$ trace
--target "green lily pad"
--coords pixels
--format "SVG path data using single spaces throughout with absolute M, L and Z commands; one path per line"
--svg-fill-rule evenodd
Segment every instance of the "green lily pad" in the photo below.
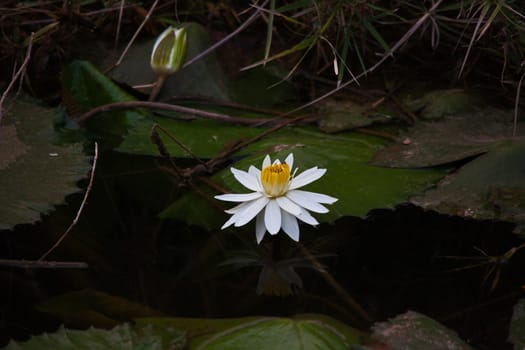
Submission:
M 246 171 L 251 164 L 260 168 L 265 155 L 270 153 L 273 159 L 278 158 L 282 161 L 290 152 L 294 153 L 295 159 L 294 167 L 298 167 L 300 172 L 314 166 L 328 169 L 326 175 L 319 180 L 305 187 L 305 190 L 323 193 L 339 198 L 338 202 L 329 206 L 330 212 L 317 217 L 321 222 L 332 221 L 343 216 L 364 216 L 371 210 L 377 208 L 389 208 L 406 201 L 412 196 L 423 191 L 436 182 L 445 174 L 443 170 L 428 169 L 424 170 L 404 169 L 392 169 L 370 166 L 368 162 L 376 151 L 383 146 L 383 140 L 376 137 L 352 133 L 337 136 L 320 133 L 306 128 L 288 128 L 265 138 L 239 151 L 237 155 L 245 157 L 232 166 Z M 236 193 L 250 192 L 236 181 L 228 168 L 213 175 L 211 179 Z M 173 207 L 182 207 L 181 202 L 188 202 L 196 198 L 196 194 L 190 192 L 177 200 L 160 215 L 164 217 L 171 217 L 183 220 L 188 218 L 188 211 L 184 211 L 185 217 Z M 205 209 L 195 202 L 193 212 L 197 214 L 191 217 L 192 222 L 205 227 L 210 226 L 206 223 L 214 212 L 225 220 L 226 216 L 216 209 L 212 211 Z M 209 214 L 205 217 L 198 214 L 205 211 Z M 223 206 L 228 203 L 218 203 Z
M 373 159 L 372 164 L 382 166 L 402 168 L 429 167 L 453 162 L 484 153 L 506 140 L 513 138 L 512 134 L 513 126 L 513 112 L 489 108 L 473 112 L 457 114 L 438 121 L 421 121 L 400 136 L 396 143 L 379 151 Z M 525 133 L 523 130 L 518 136 L 524 137 Z
M 372 327 L 373 331 L 373 338 L 387 345 L 389 350 L 467 350 L 472 348 L 460 339 L 455 332 L 445 327 L 436 321 L 424 315 L 411 311 L 409 311 L 386 322 L 377 323 Z
M 195 120 L 189 121 L 179 120 L 161 117 L 152 117 L 138 122 L 125 138 L 117 149 L 118 152 L 144 155 L 159 156 L 159 151 L 156 146 L 152 143 L 150 137 L 152 126 L 156 123 L 168 132 L 200 158 L 211 158 L 219 153 L 229 142 L 238 141 L 242 139 L 252 137 L 261 133 L 266 129 L 252 128 L 214 121 L 208 120 Z M 158 131 L 161 138 L 171 156 L 185 158 L 191 158 L 191 156 L 174 141 L 161 131 Z
M 519 224 L 514 231 L 518 233 L 523 232 L 525 225 L 525 141 L 509 141 L 488 153 L 470 162 L 451 175 L 442 180 L 436 188 L 428 191 L 422 196 L 415 197 L 411 200 L 414 204 L 446 214 L 473 218 L 481 220 L 500 220 Z
M 8 350 L 39 350 L 44 349 L 67 350 L 73 349 L 84 350 L 105 350 L 109 349 L 130 350 L 151 350 L 174 349 L 180 349 L 184 348 L 186 341 L 184 334 L 174 329 L 162 329 L 162 337 L 159 330 L 154 330 L 150 326 L 146 326 L 140 329 L 134 328 L 127 324 L 124 324 L 109 330 L 91 328 L 87 330 L 70 330 L 62 327 L 54 333 L 46 333 L 36 336 L 25 342 L 11 342 L 3 349 Z
M 11 106 L 0 127 L 0 195 L 1 201 L 0 210 L 0 229 L 10 229 L 19 224 L 36 222 L 40 219 L 40 215 L 48 213 L 57 205 L 64 203 L 66 196 L 79 190 L 75 183 L 83 178 L 88 174 L 90 167 L 89 157 L 84 154 L 80 144 L 58 144 L 58 135 L 53 128 L 54 120 L 58 114 L 56 110 L 43 107 L 35 103 L 19 98 Z
M 514 307 L 513 313 L 510 325 L 509 334 L 509 340 L 514 346 L 514 350 L 521 350 L 525 348 L 525 299 L 520 299 Z
M 231 319 L 154 318 L 136 319 L 137 326 L 153 325 L 155 329 L 173 328 L 186 331 L 189 341 L 188 350 L 240 349 L 276 349 L 301 350 L 348 349 L 355 344 L 361 344 L 363 339 L 362 333 L 332 318 L 322 315 L 312 314 L 308 315 L 300 315 L 290 318 L 264 317 L 250 317 Z

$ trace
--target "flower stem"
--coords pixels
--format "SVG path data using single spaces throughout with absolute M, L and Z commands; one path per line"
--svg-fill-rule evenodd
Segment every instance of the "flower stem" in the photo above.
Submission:
M 166 79 L 166 75 L 162 74 L 163 75 L 158 75 L 158 77 L 154 87 L 149 97 L 149 101 L 155 101 L 158 95 L 164 84 Z

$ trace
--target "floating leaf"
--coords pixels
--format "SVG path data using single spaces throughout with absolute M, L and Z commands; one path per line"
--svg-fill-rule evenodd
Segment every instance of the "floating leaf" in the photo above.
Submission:
M 398 142 L 379 151 L 374 158 L 373 164 L 382 166 L 411 168 L 418 167 L 428 167 L 452 162 L 484 153 L 504 141 L 512 138 L 513 122 L 513 116 L 511 111 L 504 111 L 491 108 L 487 108 L 482 110 L 454 115 L 438 121 L 431 122 L 421 121 L 398 138 Z M 525 136 L 524 131 L 520 135 Z
M 156 122 L 200 158 L 211 158 L 219 153 L 222 148 L 230 142 L 254 136 L 263 132 L 265 129 L 244 127 L 215 121 L 205 120 L 199 120 L 187 121 L 158 117 L 153 117 L 138 122 L 125 138 L 117 150 L 121 152 L 145 155 L 159 156 L 159 151 L 151 141 L 150 136 L 152 127 Z M 163 133 L 159 131 L 160 136 L 167 149 L 171 156 L 187 158 L 191 157 L 188 153 L 183 150 L 179 145 Z
M 4 350 L 39 350 L 44 349 L 67 350 L 73 349 L 80 350 L 104 350 L 108 349 L 131 350 L 152 350 L 175 349 L 184 348 L 186 341 L 184 334 L 173 329 L 162 329 L 162 336 L 158 334 L 161 330 L 155 330 L 146 325 L 142 328 L 137 330 L 126 324 L 115 327 L 111 330 L 106 330 L 91 328 L 83 331 L 66 329 L 62 327 L 55 333 L 46 333 L 36 336 L 25 342 L 16 342 L 12 341 Z
M 513 313 L 510 325 L 509 334 L 509 340 L 514 346 L 514 350 L 521 350 L 525 348 L 525 299 L 520 299 L 514 307 Z
M 334 220 L 343 216 L 363 216 L 375 208 L 389 208 L 406 201 L 410 197 L 425 190 L 445 174 L 443 170 L 432 170 L 390 169 L 371 166 L 367 164 L 375 151 L 383 146 L 383 140 L 376 137 L 351 133 L 343 135 L 329 135 L 303 128 L 289 128 L 267 137 L 239 151 L 237 155 L 247 157 L 232 165 L 236 168 L 246 170 L 253 164 L 260 169 L 264 156 L 268 153 L 272 153 L 272 159 L 278 158 L 282 160 L 292 151 L 295 157 L 295 167 L 302 171 L 314 166 L 328 169 L 327 174 L 319 180 L 309 185 L 305 189 L 330 195 L 339 198 L 338 202 L 331 206 L 328 214 L 319 215 L 318 219 L 325 222 Z M 236 181 L 228 168 L 220 171 L 212 177 L 213 181 L 226 186 L 233 192 L 249 192 Z M 195 215 L 190 219 L 195 223 L 200 222 L 201 226 L 207 227 L 206 220 L 210 220 L 211 211 L 202 207 L 196 202 L 194 206 L 194 213 L 204 212 L 209 213 L 206 217 Z M 180 220 L 189 218 L 169 209 L 163 213 L 163 217 L 173 217 Z M 192 201 L 197 195 L 188 193 L 173 204 L 182 207 L 179 201 Z M 224 220 L 225 216 L 215 209 L 216 215 L 220 215 Z
M 428 191 L 423 195 L 412 199 L 412 202 L 425 208 L 451 215 L 456 215 L 483 220 L 499 220 L 517 223 L 516 232 L 522 232 L 525 226 L 525 141 L 516 141 L 506 143 L 460 168 L 457 172 L 443 179 L 436 188 Z
M 48 213 L 57 205 L 64 203 L 65 196 L 80 190 L 75 183 L 86 176 L 90 169 L 89 158 L 83 153 L 81 144 L 57 144 L 58 136 L 54 129 L 53 124 L 57 114 L 55 110 L 46 108 L 32 102 L 19 98 L 13 104 L 7 115 L 3 118 L 0 130 L 0 194 L 1 201 L 0 210 L 0 229 L 12 229 L 16 224 L 31 223 L 40 220 L 40 215 Z
M 361 343 L 363 336 L 360 332 L 328 316 L 312 314 L 310 315 L 299 315 L 292 318 L 262 317 L 250 317 L 231 319 L 158 318 L 154 319 L 149 318 L 137 320 L 137 326 L 153 325 L 155 329 L 174 328 L 186 331 L 189 341 L 188 350 L 243 349 L 254 349 L 263 350 L 267 349 L 308 350 L 325 350 L 349 349 L 352 345 Z
M 386 322 L 376 323 L 373 327 L 373 335 L 372 337 L 386 344 L 389 350 L 467 350 L 472 348 L 460 339 L 455 332 L 445 327 L 436 321 L 428 317 L 413 311 L 409 311 Z

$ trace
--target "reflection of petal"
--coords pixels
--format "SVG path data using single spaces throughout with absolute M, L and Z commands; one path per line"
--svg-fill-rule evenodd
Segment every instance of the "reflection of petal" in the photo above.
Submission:
M 310 198 L 312 200 L 319 203 L 328 204 L 332 204 L 339 200 L 338 199 L 324 194 L 300 190 L 293 190 L 294 193 L 302 193 L 307 194 Z
M 291 170 L 292 172 L 294 160 L 293 153 L 290 153 L 285 160 L 285 163 L 289 165 L 290 172 Z
M 259 192 L 251 192 L 253 193 L 233 194 L 228 194 L 218 195 L 213 198 L 220 200 L 234 202 L 244 202 L 254 200 L 259 198 L 263 196 L 263 194 Z
M 292 190 L 306 185 L 314 181 L 315 181 L 324 175 L 326 171 L 326 169 L 320 169 L 316 167 L 314 167 L 305 171 L 293 178 L 292 178 L 289 189 Z
M 315 226 L 319 224 L 319 223 L 307 210 L 303 209 L 300 215 L 296 216 L 298 219 L 304 222 L 313 226 Z
M 282 211 L 282 226 L 283 230 L 287 233 L 289 237 L 295 241 L 299 241 L 299 228 L 297 220 L 294 216 L 290 214 L 285 211 Z
M 264 214 L 262 211 L 257 214 L 256 219 L 256 235 L 257 243 L 259 244 L 262 240 L 266 232 L 266 228 L 264 218 Z
M 262 190 L 256 177 L 249 173 L 241 170 L 236 169 L 232 167 L 231 171 L 237 181 L 247 188 L 253 191 L 260 191 Z
M 281 210 L 279 206 L 275 200 L 270 200 L 266 206 L 265 215 L 264 219 L 266 228 L 270 234 L 274 235 L 278 233 L 280 229 L 281 225 Z
M 299 215 L 301 212 L 301 207 L 297 204 L 293 202 L 285 196 L 280 196 L 282 197 L 278 197 L 275 199 L 281 208 L 286 211 L 293 215 Z
M 267 204 L 269 200 L 267 197 L 262 197 L 253 201 L 242 210 L 234 214 L 233 217 L 236 217 L 235 222 L 235 227 L 243 226 L 254 218 Z
M 309 193 L 313 193 L 311 192 L 303 191 L 299 192 L 296 190 L 291 190 L 286 193 L 286 197 L 308 210 L 318 213 L 327 213 L 329 210 L 325 207 L 314 200 L 312 196 L 309 196 Z

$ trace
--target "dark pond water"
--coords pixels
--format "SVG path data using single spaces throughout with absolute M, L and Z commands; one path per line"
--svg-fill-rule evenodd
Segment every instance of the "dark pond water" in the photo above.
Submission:
M 302 234 L 308 244 L 305 248 L 314 255 L 330 254 L 319 259 L 335 282 L 331 284 L 313 269 L 295 268 L 303 283 L 303 289 L 295 288 L 295 294 L 288 297 L 257 295 L 256 290 L 261 266 L 233 269 L 220 264 L 235 255 L 233 248 L 276 256 L 287 256 L 297 248 L 284 235 L 264 242 L 263 250 L 256 248 L 249 230 L 238 234 L 210 232 L 175 221 L 161 221 L 155 216 L 179 190 L 172 178 L 156 170 L 159 163 L 153 159 L 133 160 L 120 154 L 102 157 L 95 184 L 87 206 L 77 226 L 49 259 L 63 261 L 86 261 L 90 267 L 80 270 L 2 268 L 1 273 L 0 345 L 12 338 L 25 340 L 29 335 L 54 330 L 63 323 L 70 327 L 86 328 L 91 321 L 101 326 L 112 326 L 85 316 L 81 310 L 99 307 L 86 301 L 62 307 L 63 315 L 39 312 L 38 306 L 54 297 L 73 291 L 90 289 L 125 298 L 172 316 L 213 317 L 232 317 L 252 315 L 289 315 L 314 312 L 328 314 L 362 329 L 368 329 L 369 324 L 334 286 L 339 286 L 365 310 L 371 321 L 381 321 L 409 310 L 414 310 L 432 317 L 458 332 L 460 337 L 480 349 L 511 349 L 506 340 L 512 307 L 522 294 L 521 286 L 525 284 L 524 255 L 520 251 L 507 263 L 483 258 L 482 251 L 489 256 L 498 256 L 522 242 L 512 233 L 512 225 L 495 222 L 480 222 L 441 215 L 404 204 L 393 210 L 375 210 L 366 218 L 346 218 L 314 228 L 302 227 Z M 65 230 L 75 216 L 82 194 L 68 197 L 68 203 L 35 225 L 22 225 L 11 231 L 0 232 L 1 256 L 14 259 L 35 259 L 50 247 L 58 235 Z M 122 323 L 131 318 L 128 307 L 116 305 L 110 318 Z M 475 257 L 472 261 L 460 257 Z

